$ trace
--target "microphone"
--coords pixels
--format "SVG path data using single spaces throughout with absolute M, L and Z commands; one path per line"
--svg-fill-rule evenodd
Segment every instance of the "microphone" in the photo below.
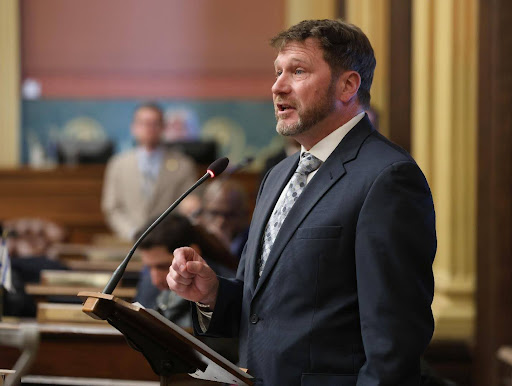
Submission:
M 186 197 L 194 190 L 208 179 L 213 178 L 221 174 L 226 168 L 229 162 L 228 158 L 224 157 L 218 159 L 211 164 L 209 166 L 206 173 L 191 187 L 184 193 L 166 210 L 151 224 L 135 243 L 125 258 L 115 271 L 102 292 L 104 294 L 111 294 L 118 284 L 123 275 L 130 260 L 137 247 L 152 230 Z

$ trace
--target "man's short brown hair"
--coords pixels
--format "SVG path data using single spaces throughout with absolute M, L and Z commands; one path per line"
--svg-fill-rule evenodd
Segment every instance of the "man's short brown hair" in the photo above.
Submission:
M 309 38 L 317 39 L 324 53 L 324 59 L 328 64 L 332 73 L 333 79 L 338 77 L 343 71 L 350 70 L 358 72 L 361 78 L 361 84 L 358 91 L 358 95 L 359 101 L 364 107 L 368 107 L 370 103 L 370 92 L 376 61 L 374 55 L 373 49 L 366 35 L 356 26 L 340 20 L 305 20 L 280 33 L 271 39 L 270 45 L 279 50 L 283 48 L 290 41 L 303 42 Z
M 134 110 L 133 115 L 134 119 L 138 111 L 142 109 L 147 109 L 152 110 L 158 114 L 159 116 L 159 120 L 162 126 L 164 125 L 164 112 L 161 106 L 155 102 L 145 102 L 140 104 L 136 106 Z

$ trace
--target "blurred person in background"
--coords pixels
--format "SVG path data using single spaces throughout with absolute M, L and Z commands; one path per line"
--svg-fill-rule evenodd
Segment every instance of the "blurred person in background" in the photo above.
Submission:
M 5 221 L 2 225 L 6 235 L 8 253 L 11 261 L 11 270 L 14 292 L 9 293 L 5 291 L 3 295 L 4 315 L 24 317 L 36 317 L 36 305 L 34 299 L 25 292 L 25 284 L 40 283 L 41 270 L 66 270 L 67 268 L 64 264 L 58 261 L 53 249 L 54 245 L 67 241 L 68 232 L 63 227 L 52 221 L 36 218 L 19 218 Z
M 170 109 L 165 112 L 165 127 L 163 133 L 163 141 L 166 143 L 170 143 L 182 141 L 196 141 L 200 140 L 200 127 L 199 120 L 196 114 L 190 110 L 183 108 L 179 109 Z
M 186 245 L 203 254 L 217 274 L 226 277 L 234 276 L 238 261 L 221 242 L 199 225 L 193 225 L 186 217 L 176 214 L 170 214 L 140 243 L 139 249 L 145 269 L 142 273 L 137 288 L 137 294 L 135 300 L 147 307 L 156 309 L 170 320 L 183 327 L 191 327 L 191 322 L 189 302 L 179 297 L 167 287 L 166 277 L 173 259 L 173 251 L 182 245 Z M 152 219 L 136 233 L 137 239 L 156 219 Z
M 205 190 L 202 200 L 202 207 L 198 217 L 198 222 L 227 246 L 232 254 L 240 258 L 248 236 L 249 220 L 249 212 L 247 192 L 244 187 L 235 181 L 224 179 L 220 179 L 212 182 Z
M 149 218 L 155 217 L 164 211 L 190 186 L 196 182 L 196 170 L 194 162 L 189 158 L 177 151 L 166 149 L 162 144 L 162 135 L 164 128 L 164 117 L 162 109 L 154 103 L 146 103 L 139 106 L 135 111 L 131 128 L 131 133 L 136 143 L 136 148 L 115 156 L 108 162 L 105 174 L 102 198 L 102 209 L 108 224 L 114 233 L 119 237 L 125 240 L 132 240 L 135 233 Z
M 135 300 L 147 307 L 155 309 L 166 318 L 183 328 L 192 330 L 192 320 L 190 310 L 190 302 L 180 297 L 168 288 L 166 281 L 166 277 L 173 259 L 173 251 L 182 245 L 186 245 L 203 254 L 209 265 L 219 275 L 225 277 L 233 277 L 236 270 L 238 261 L 221 242 L 199 225 L 193 225 L 186 217 L 176 214 L 170 214 L 141 242 L 139 248 L 142 260 L 145 266 L 140 279 Z M 238 339 L 225 339 L 201 338 L 203 342 L 219 353 L 233 362 L 238 362 Z M 154 221 L 150 221 L 141 228 L 136 235 L 137 239 Z
M 284 145 L 282 149 L 277 153 L 269 157 L 265 161 L 265 163 L 261 173 L 261 181 L 264 177 L 270 169 L 286 158 L 292 155 L 300 150 L 300 144 L 294 139 L 290 137 L 283 137 Z

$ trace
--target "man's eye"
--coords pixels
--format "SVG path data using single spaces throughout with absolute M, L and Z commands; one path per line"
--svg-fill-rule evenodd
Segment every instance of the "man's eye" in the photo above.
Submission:
M 276 71 L 275 74 L 276 78 L 280 76 L 282 73 L 282 71 Z
M 295 72 L 295 74 L 300 75 L 304 73 L 304 70 L 300 69 L 296 69 Z

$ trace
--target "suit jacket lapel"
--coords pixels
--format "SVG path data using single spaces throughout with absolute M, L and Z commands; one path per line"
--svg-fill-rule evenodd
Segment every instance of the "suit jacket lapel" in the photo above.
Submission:
M 322 197 L 338 180 L 344 176 L 346 172 L 344 164 L 356 158 L 358 152 L 363 142 L 373 130 L 373 129 L 366 115 L 345 137 L 314 176 L 305 188 L 283 223 L 272 248 L 268 258 L 263 272 L 257 283 L 254 293 L 254 297 L 271 273 L 283 250 L 304 219 Z M 266 211 L 265 220 L 258 230 L 260 240 L 269 217 L 284 186 L 291 176 L 296 167 L 298 160 L 297 156 L 293 166 L 285 181 L 280 185 L 281 189 L 277 192 L 272 194 L 277 197 L 265 207 Z M 259 260 L 259 250 L 257 258 L 252 260 Z M 252 268 L 257 270 L 257 264 Z

